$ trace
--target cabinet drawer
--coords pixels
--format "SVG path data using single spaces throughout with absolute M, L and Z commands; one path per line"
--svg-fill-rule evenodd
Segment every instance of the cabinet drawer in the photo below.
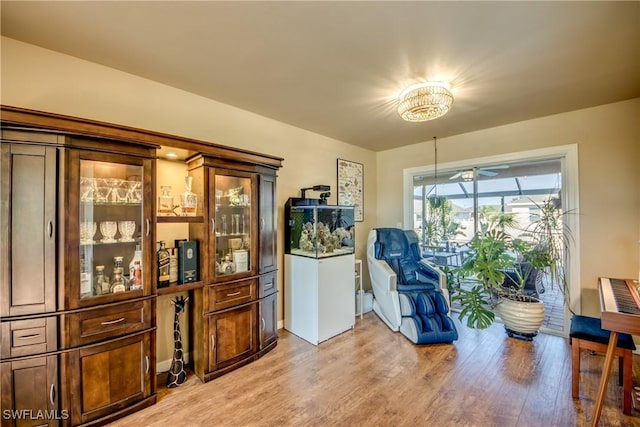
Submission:
M 2 348 L 1 353 L 3 359 L 14 357 L 38 354 L 57 350 L 57 324 L 55 316 L 42 318 L 3 322 L 2 325 Z
M 209 298 L 209 311 L 215 311 L 253 301 L 257 299 L 257 279 L 251 279 L 225 284 L 210 286 L 208 290 Z
M 116 337 L 150 328 L 153 307 L 151 300 L 124 303 L 106 307 L 69 314 L 64 316 L 67 334 L 67 348 L 96 342 L 106 339 Z
M 277 291 L 277 271 L 273 271 L 273 272 L 262 275 L 259 280 L 260 285 L 259 288 L 259 298 L 263 298 L 272 294 Z

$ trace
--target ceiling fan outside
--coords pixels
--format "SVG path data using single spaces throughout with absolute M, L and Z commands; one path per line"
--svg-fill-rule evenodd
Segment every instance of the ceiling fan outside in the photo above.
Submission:
M 469 181 L 473 180 L 474 174 L 474 170 L 477 170 L 478 175 L 484 175 L 482 176 L 492 177 L 498 175 L 498 173 L 490 171 L 493 169 L 505 169 L 509 167 L 508 165 L 501 165 L 497 166 L 491 166 L 479 168 L 473 168 L 459 171 L 448 179 L 452 180 L 461 177 L 465 181 Z

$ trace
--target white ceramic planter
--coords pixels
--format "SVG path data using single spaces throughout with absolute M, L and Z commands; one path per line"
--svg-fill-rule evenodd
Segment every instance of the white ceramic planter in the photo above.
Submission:
M 529 301 L 518 301 L 502 298 L 498 306 L 498 312 L 506 328 L 519 334 L 531 335 L 535 335 L 543 323 L 545 315 L 544 305 L 542 301 L 533 297 L 528 297 Z

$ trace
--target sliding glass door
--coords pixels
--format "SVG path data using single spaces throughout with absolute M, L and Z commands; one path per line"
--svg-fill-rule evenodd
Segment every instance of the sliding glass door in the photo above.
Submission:
M 439 171 L 437 177 L 432 173 L 417 173 L 412 176 L 413 186 L 413 226 L 422 243 L 423 255 L 446 271 L 453 270 L 461 264 L 467 249 L 466 245 L 483 225 L 488 223 L 492 217 L 500 213 L 513 214 L 517 225 L 508 232 L 514 237 L 526 237 L 525 230 L 537 217 L 540 205 L 549 200 L 562 209 L 562 158 L 551 159 L 507 162 L 478 166 L 471 166 L 460 169 Z M 562 293 L 543 282 L 538 285 L 539 296 L 545 304 L 547 315 L 544 328 L 562 333 L 564 329 L 564 310 Z

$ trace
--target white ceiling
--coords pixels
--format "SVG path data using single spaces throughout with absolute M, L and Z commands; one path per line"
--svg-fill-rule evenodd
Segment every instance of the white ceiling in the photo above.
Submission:
M 147 1 L 137 2 L 91 1 L 77 2 L 55 1 L 42 2 L 0 1 L 2 35 L 128 72 L 352 144 L 377 151 L 519 121 L 632 98 L 640 97 L 640 2 L 297 2 Z M 432 78 L 450 80 L 454 88 L 455 103 L 449 114 L 437 120 L 421 123 L 404 123 L 395 112 L 394 98 L 405 85 Z

